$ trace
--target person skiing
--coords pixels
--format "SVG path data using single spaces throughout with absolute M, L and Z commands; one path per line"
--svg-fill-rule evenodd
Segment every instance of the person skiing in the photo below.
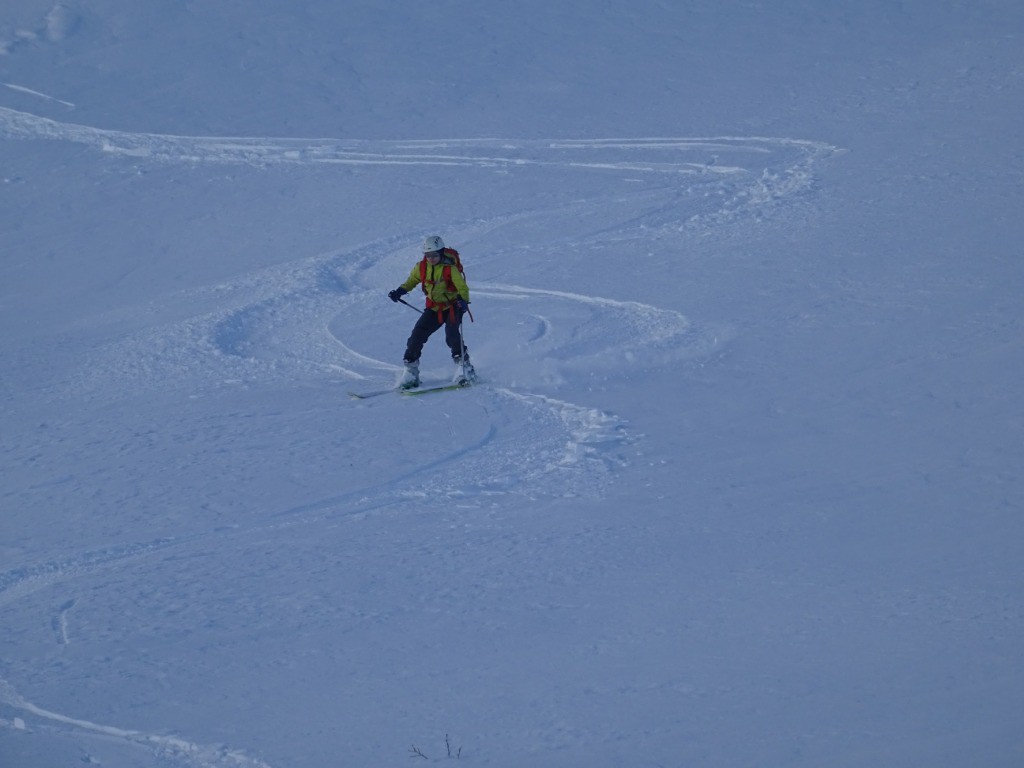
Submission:
M 392 302 L 398 302 L 419 283 L 426 296 L 426 306 L 416 322 L 408 339 L 403 361 L 405 368 L 398 386 L 403 389 L 411 389 L 419 386 L 419 362 L 424 344 L 432 334 L 444 326 L 446 343 L 450 349 L 455 368 L 453 383 L 468 384 L 475 380 L 476 375 L 462 337 L 461 324 L 463 316 L 468 310 L 469 292 L 457 251 L 446 247 L 441 237 L 434 235 L 426 238 L 423 244 L 423 258 L 412 269 L 407 280 L 397 288 L 387 293 Z

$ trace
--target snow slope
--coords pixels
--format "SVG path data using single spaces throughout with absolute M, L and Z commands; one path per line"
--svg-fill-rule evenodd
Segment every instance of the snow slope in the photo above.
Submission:
M 0 12 L 0 447 L 0 765 L 33 768 L 70 765 L 273 768 L 459 761 L 492 766 L 1018 766 L 1024 758 L 1022 641 L 1021 343 L 1022 11 L 1016 4 L 733 2 L 314 3 L 30 2 Z M 482 384 L 424 398 L 347 396 L 392 385 L 415 314 L 385 297 L 413 268 L 423 236 L 438 232 L 464 255 L 476 319 L 464 329 Z M 437 336 L 423 355 L 425 379 L 448 379 L 447 350 Z

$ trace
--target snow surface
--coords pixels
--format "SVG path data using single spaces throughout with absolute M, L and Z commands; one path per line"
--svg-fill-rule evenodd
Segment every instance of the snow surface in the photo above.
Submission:
M 579 1 L 468 2 L 23 0 L 0 11 L 0 526 L 0 764 L 4 767 L 312 768 L 458 762 L 481 766 L 1006 766 L 1024 766 L 1023 487 L 1024 7 L 1019 2 Z M 348 398 L 393 383 L 414 314 L 385 298 L 415 263 L 423 236 L 438 233 L 463 254 L 474 302 L 466 339 L 483 382 L 473 389 L 419 397 Z M 422 359 L 427 380 L 446 380 L 451 365 L 438 335 Z

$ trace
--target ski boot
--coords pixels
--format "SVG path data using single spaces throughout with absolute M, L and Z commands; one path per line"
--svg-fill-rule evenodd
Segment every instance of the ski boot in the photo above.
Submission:
M 464 356 L 460 357 L 453 357 L 453 361 L 455 365 L 455 369 L 452 381 L 453 384 L 468 385 L 476 381 L 476 375 L 475 370 L 469 358 L 468 353 Z
M 420 386 L 419 369 L 419 365 L 418 361 L 404 361 L 405 368 L 398 385 L 400 389 L 412 389 Z

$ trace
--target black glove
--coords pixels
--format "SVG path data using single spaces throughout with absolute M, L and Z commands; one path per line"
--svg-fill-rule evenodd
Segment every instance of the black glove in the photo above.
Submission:
M 455 308 L 461 313 L 468 311 L 468 303 L 464 298 L 459 297 L 453 303 Z
M 406 295 L 409 292 L 405 289 L 401 287 L 393 290 L 388 293 L 388 297 L 394 302 L 398 302 L 402 296 Z

